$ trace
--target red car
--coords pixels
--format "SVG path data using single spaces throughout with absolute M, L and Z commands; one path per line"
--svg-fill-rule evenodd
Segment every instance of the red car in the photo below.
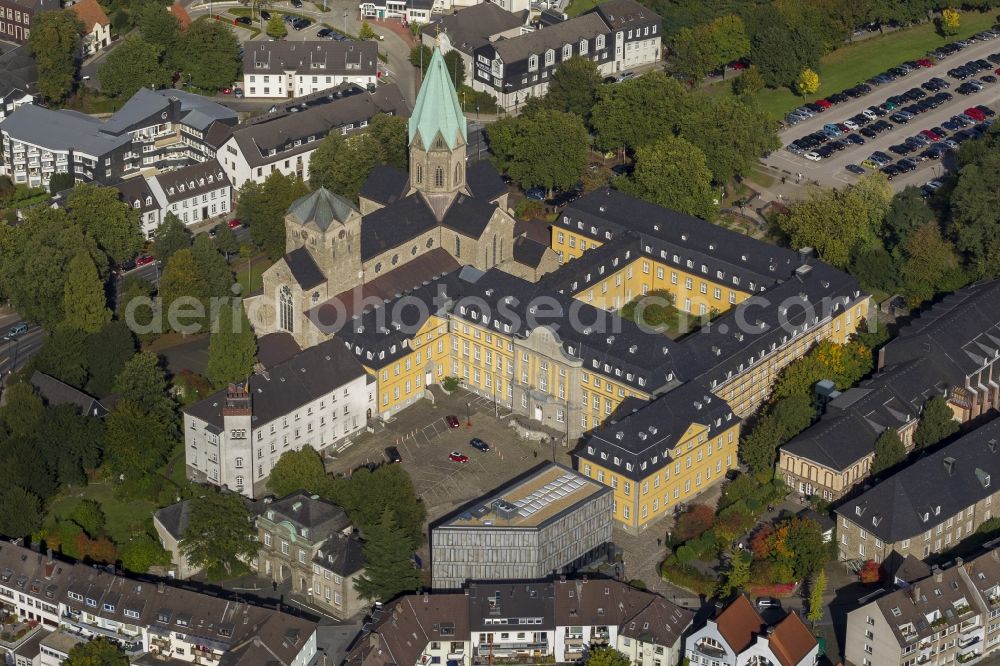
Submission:
M 920 59 L 916 61 L 918 65 L 923 68 L 929 68 L 934 65 L 933 61 L 925 58 L 926 59 Z
M 229 220 L 227 224 L 230 229 L 236 229 L 241 227 L 242 223 L 240 219 L 234 219 Z
M 135 260 L 136 266 L 143 266 L 151 264 L 156 260 L 152 255 L 142 255 Z
M 453 415 L 449 415 L 445 417 L 447 425 L 451 428 L 456 428 L 460 427 L 460 423 L 457 417 Z
M 737 60 L 732 62 L 728 66 L 732 69 L 739 71 L 747 69 L 748 65 L 744 61 Z
M 222 90 L 222 92 L 223 94 L 228 95 L 232 93 L 232 89 L 228 87 L 227 87 Z
M 931 130 L 924 130 L 919 133 L 926 137 L 932 141 L 939 141 L 942 137 L 937 134 Z
M 980 109 L 973 107 L 965 109 L 964 113 L 970 117 L 978 121 L 983 121 L 986 117 L 984 113 Z
M 813 102 L 817 105 L 825 109 L 831 108 L 834 105 L 826 99 L 820 99 Z
M 449 460 L 455 462 L 461 463 L 465 463 L 469 461 L 469 457 L 456 451 L 452 451 L 449 455 Z

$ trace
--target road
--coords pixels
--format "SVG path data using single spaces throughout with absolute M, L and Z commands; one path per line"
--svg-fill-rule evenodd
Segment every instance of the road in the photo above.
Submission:
M 800 173 L 805 181 L 815 181 L 824 186 L 841 187 L 856 181 L 858 177 L 844 170 L 847 164 L 859 164 L 875 151 L 880 150 L 890 154 L 888 148 L 925 129 L 938 125 L 971 106 L 982 104 L 995 108 L 1000 106 L 1000 83 L 988 84 L 981 92 L 966 96 L 958 94 L 955 90 L 960 82 L 946 75 L 947 70 L 974 59 L 980 59 L 1000 51 L 1000 40 L 974 43 L 964 50 L 941 61 L 933 67 L 915 71 L 886 85 L 875 87 L 872 92 L 858 99 L 848 101 L 782 131 L 779 135 L 783 146 L 797 139 L 822 128 L 824 124 L 844 121 L 869 106 L 881 104 L 889 97 L 918 86 L 933 77 L 940 77 L 951 84 L 952 101 L 933 110 L 921 114 L 905 125 L 899 125 L 860 146 L 852 146 L 816 163 L 781 148 L 765 158 L 764 162 L 784 172 L 791 181 Z M 940 161 L 926 160 L 914 171 L 896 177 L 890 184 L 897 191 L 908 185 L 921 185 L 929 180 L 941 176 L 945 167 Z
M 299 41 L 320 39 L 315 35 L 324 23 L 352 35 L 357 35 L 363 23 L 356 3 L 345 0 L 328 0 L 328 11 L 322 11 L 307 1 L 302 8 L 293 8 L 289 2 L 269 2 L 266 7 L 272 14 L 285 12 L 305 16 L 313 20 L 313 24 L 300 32 L 290 28 L 285 40 Z M 379 50 L 389 61 L 381 64 L 387 81 L 395 82 L 399 86 L 406 101 L 412 105 L 416 96 L 416 70 L 409 62 L 410 47 L 397 33 L 373 22 L 370 26 L 383 38 L 379 43 Z M 193 19 L 205 14 L 223 14 L 229 9 L 245 6 L 238 2 L 204 2 L 200 1 L 188 5 L 187 10 Z M 249 110 L 272 104 L 277 100 L 259 101 L 236 100 L 225 96 L 219 96 L 219 101 L 236 110 Z M 261 32 L 252 38 L 249 30 L 241 26 L 232 26 L 240 41 L 259 41 L 268 39 L 262 21 Z
M 45 333 L 43 328 L 25 321 L 17 312 L 10 312 L 0 316 L 0 378 L 0 385 L 12 371 L 24 367 L 27 363 L 40 349 L 45 339 Z M 2 339 L 11 328 L 20 323 L 25 323 L 29 326 L 28 331 L 11 340 Z

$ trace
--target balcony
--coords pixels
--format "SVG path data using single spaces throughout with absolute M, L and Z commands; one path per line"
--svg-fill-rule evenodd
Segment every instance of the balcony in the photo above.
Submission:
M 526 642 L 512 642 L 485 644 L 480 644 L 476 649 L 476 655 L 491 655 L 498 657 L 523 652 L 547 652 L 550 645 L 546 642 Z
M 709 644 L 704 640 L 699 642 L 695 645 L 695 649 L 699 652 L 713 659 L 724 659 L 726 655 L 726 651 L 719 647 Z
M 957 645 L 963 649 L 969 646 L 974 645 L 984 640 L 985 636 L 985 632 L 981 627 L 977 630 L 961 633 L 957 640 Z

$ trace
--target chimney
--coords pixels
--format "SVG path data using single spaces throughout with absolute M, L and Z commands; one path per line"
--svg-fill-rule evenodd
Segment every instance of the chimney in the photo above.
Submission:
M 956 461 L 955 457 L 944 457 L 943 463 L 946 471 L 949 476 L 953 476 L 955 469 Z
M 244 386 L 235 384 L 229 384 L 226 394 L 225 403 L 223 410 L 223 416 L 251 416 L 251 398 L 249 393 Z
M 161 594 L 165 593 L 165 583 L 161 582 L 157 582 L 157 592 Z
M 813 248 L 808 246 L 798 249 L 798 257 L 801 264 L 805 264 L 807 261 L 813 257 Z

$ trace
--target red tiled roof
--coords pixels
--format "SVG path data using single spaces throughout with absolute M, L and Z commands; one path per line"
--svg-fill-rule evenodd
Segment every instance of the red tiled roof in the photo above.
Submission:
M 100 5 L 96 0 L 80 0 L 70 8 L 77 16 L 84 25 L 86 35 L 93 31 L 95 25 L 105 26 L 109 25 L 109 19 Z
M 741 595 L 726 608 L 716 619 L 718 629 L 728 645 L 738 654 L 751 644 L 756 634 L 760 633 L 765 624 L 763 619 L 755 609 L 747 597 Z
M 796 613 L 791 612 L 775 626 L 772 632 L 768 637 L 770 646 L 775 655 L 783 666 L 796 666 L 817 644 L 816 640 Z

